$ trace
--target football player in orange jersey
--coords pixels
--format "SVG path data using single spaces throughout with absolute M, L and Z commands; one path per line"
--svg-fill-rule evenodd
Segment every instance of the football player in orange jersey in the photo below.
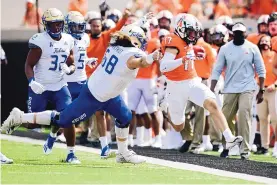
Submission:
M 156 17 L 157 17 L 159 28 L 157 28 L 152 31 L 151 32 L 151 38 L 158 38 L 158 33 L 160 29 L 165 29 L 169 31 L 173 31 L 171 29 L 171 24 L 173 17 L 172 13 L 170 11 L 166 10 L 163 10 L 159 12 Z
M 257 23 L 258 24 L 257 27 L 258 33 L 252 33 L 247 36 L 247 40 L 257 45 L 262 36 L 267 35 L 268 33 L 268 23 L 269 15 L 261 15 L 258 20 Z
M 229 31 L 229 41 L 233 39 L 233 35 L 232 28 L 234 23 L 233 22 L 232 18 L 226 15 L 225 16 L 221 16 L 217 19 L 216 20 L 216 24 L 221 24 L 225 26 Z
M 272 38 L 271 37 L 272 49 L 273 50 L 276 52 L 277 52 L 277 12 L 273 12 L 275 13 L 270 14 L 268 21 L 268 23 L 269 33 Z
M 162 48 L 164 55 L 160 63 L 160 70 L 164 73 L 167 78 L 168 111 L 171 119 L 173 128 L 177 131 L 180 131 L 184 129 L 185 115 L 185 110 L 188 99 L 189 100 L 198 105 L 208 110 L 216 126 L 223 134 L 227 142 L 225 147 L 231 148 L 242 143 L 243 138 L 240 136 L 235 137 L 231 132 L 224 116 L 216 102 L 214 93 L 198 79 L 194 65 L 194 60 L 197 58 L 205 58 L 205 52 L 203 48 L 195 47 L 196 42 L 199 37 L 199 21 L 193 16 L 189 14 L 184 14 L 180 19 L 175 26 L 175 31 L 164 39 Z

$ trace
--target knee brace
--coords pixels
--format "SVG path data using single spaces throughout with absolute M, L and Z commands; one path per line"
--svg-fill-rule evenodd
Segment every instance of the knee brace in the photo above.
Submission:
M 130 121 L 124 122 L 126 123 L 121 122 L 117 119 L 115 119 L 115 123 L 116 127 L 121 128 L 128 128 L 129 124 L 130 126 Z

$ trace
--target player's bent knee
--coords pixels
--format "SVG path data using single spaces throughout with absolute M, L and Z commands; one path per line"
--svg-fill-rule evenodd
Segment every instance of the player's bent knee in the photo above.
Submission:
M 124 115 L 122 115 L 120 119 L 116 118 L 115 121 L 115 125 L 119 128 L 125 128 L 129 127 L 130 123 L 132 119 L 132 113 L 129 109 L 128 111 L 126 111 Z
M 209 98 L 205 100 L 203 105 L 205 109 L 206 109 L 212 114 L 219 111 L 219 109 L 215 99 L 211 98 Z

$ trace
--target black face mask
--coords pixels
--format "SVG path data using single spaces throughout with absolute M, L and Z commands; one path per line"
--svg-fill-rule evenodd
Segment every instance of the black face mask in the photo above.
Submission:
M 260 47 L 262 50 L 268 50 L 270 47 L 266 44 L 261 44 Z
M 95 39 L 100 37 L 101 33 L 97 34 L 91 34 L 91 37 Z
M 243 32 L 241 31 L 234 31 L 233 34 L 234 34 L 233 43 L 238 46 L 244 44 L 245 40 L 245 37 Z

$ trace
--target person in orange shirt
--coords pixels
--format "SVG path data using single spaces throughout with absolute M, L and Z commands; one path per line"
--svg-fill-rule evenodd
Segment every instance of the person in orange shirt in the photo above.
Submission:
M 159 28 L 157 28 L 152 31 L 151 32 L 151 38 L 158 38 L 158 33 L 160 29 L 165 29 L 171 32 L 173 32 L 173 30 L 171 28 L 171 24 L 173 20 L 173 16 L 171 12 L 167 10 L 163 10 L 159 12 L 156 17 L 157 17 Z
M 80 12 L 84 17 L 86 15 L 88 8 L 88 1 L 86 0 L 70 0 L 69 6 L 68 7 L 68 11 L 76 11 Z
M 269 154 L 268 148 L 269 150 L 270 136 L 270 121 L 271 119 L 271 123 L 275 128 L 277 125 L 277 115 L 276 111 L 277 107 L 275 107 L 275 97 L 277 94 L 276 88 L 277 80 L 277 76 L 273 72 L 273 61 L 274 57 L 276 54 L 275 52 L 271 50 L 271 40 L 270 36 L 263 36 L 260 40 L 258 44 L 258 46 L 261 52 L 264 61 L 266 72 L 265 85 L 265 89 L 264 98 L 262 102 L 263 103 L 257 104 L 257 111 L 260 121 L 260 132 L 261 136 L 262 146 L 261 148 L 258 148 L 258 154 L 265 154 L 263 155 Z M 275 147 L 273 151 L 273 156 L 274 154 L 277 158 L 277 148 Z
M 124 25 L 129 15 L 129 11 L 127 9 L 124 13 L 123 18 L 117 23 L 116 27 L 107 31 L 102 32 L 102 26 L 101 17 L 100 13 L 90 12 L 89 11 L 86 17 L 86 18 L 91 27 L 91 31 L 89 35 L 90 37 L 90 44 L 88 48 L 87 49 L 87 53 L 88 57 L 91 57 L 98 58 L 98 62 L 97 66 L 93 69 L 89 67 L 86 68 L 86 71 L 87 77 L 90 77 L 95 70 L 100 64 L 104 55 L 105 51 L 107 48 L 109 44 L 109 42 L 111 38 L 111 33 L 113 33 L 121 29 Z M 98 111 L 95 113 L 97 126 L 100 137 L 99 139 L 101 143 L 102 148 L 103 147 L 107 146 L 108 142 L 107 135 L 106 137 L 107 126 L 104 111 Z
M 153 92 L 156 86 L 156 78 L 158 73 L 157 61 L 148 67 L 143 69 L 139 69 L 136 79 L 128 88 L 128 106 L 132 111 L 133 116 L 130 124 L 134 126 L 129 128 L 129 135 L 130 145 L 133 145 L 132 141 L 133 139 L 132 135 L 133 131 L 133 128 L 136 124 L 136 118 L 141 116 L 140 115 L 136 116 L 136 113 L 144 113 L 142 117 L 145 123 L 145 141 L 143 138 L 143 125 L 140 123 L 137 124 L 137 140 L 136 144 L 139 146 L 150 146 L 152 143 L 152 147 L 159 148 L 162 146 L 161 139 L 161 135 L 160 135 L 158 118 L 157 109 L 157 95 Z M 156 50 L 160 48 L 160 41 L 156 38 L 151 38 L 147 44 L 146 53 L 152 53 Z M 154 141 L 155 142 L 151 142 L 152 135 L 151 128 L 151 124 L 155 135 Z M 143 107 L 145 103 L 146 108 Z M 140 110 L 147 110 L 145 112 Z M 146 32 L 151 30 L 147 29 Z
M 42 16 L 42 12 L 41 9 L 37 8 L 35 4 L 35 1 L 33 0 L 27 0 L 26 5 L 26 10 L 23 21 L 23 25 L 26 26 L 33 27 L 37 27 L 39 24 L 39 22 Z M 37 14 L 38 12 L 38 16 Z
M 214 0 L 214 19 L 216 19 L 221 16 L 225 15 L 227 16 L 231 16 L 230 10 L 228 8 L 225 3 L 226 2 L 224 2 L 221 0 Z
M 217 128 L 220 130 L 227 141 L 227 148 L 233 147 L 236 145 L 240 145 L 243 139 L 240 135 L 236 137 L 231 133 L 228 124 L 223 114 L 217 104 L 215 98 L 216 98 L 213 92 L 197 78 L 197 74 L 194 65 L 194 59 L 205 58 L 205 50 L 198 46 L 194 46 L 199 38 L 199 32 L 200 22 L 193 16 L 189 14 L 185 14 L 180 19 L 175 26 L 175 30 L 174 34 L 171 34 L 164 39 L 162 45 L 162 49 L 164 56 L 160 62 L 160 69 L 165 75 L 167 79 L 167 94 L 168 112 L 174 129 L 178 132 L 182 131 L 184 129 L 185 117 L 185 112 L 187 101 L 189 100 L 198 105 L 208 110 Z
M 268 23 L 269 15 L 261 15 L 258 20 L 257 23 L 257 27 L 258 33 L 252 33 L 247 36 L 247 40 L 257 45 L 259 41 L 263 36 L 268 34 Z
M 268 25 L 269 33 L 271 37 L 272 51 L 273 49 L 276 53 L 277 51 L 277 12 L 273 12 L 275 13 L 270 14 L 268 21 Z

